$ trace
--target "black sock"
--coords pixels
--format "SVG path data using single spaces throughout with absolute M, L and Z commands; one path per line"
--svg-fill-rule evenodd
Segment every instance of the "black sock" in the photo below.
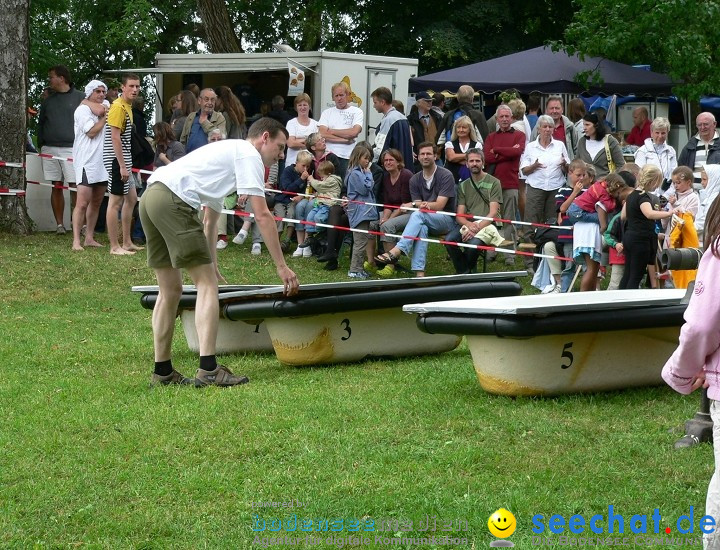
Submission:
M 173 371 L 171 360 L 164 361 L 156 362 L 155 363 L 154 373 L 160 376 L 166 376 L 170 375 Z
M 217 367 L 216 355 L 210 355 L 208 356 L 200 356 L 200 369 L 208 371 L 214 371 Z

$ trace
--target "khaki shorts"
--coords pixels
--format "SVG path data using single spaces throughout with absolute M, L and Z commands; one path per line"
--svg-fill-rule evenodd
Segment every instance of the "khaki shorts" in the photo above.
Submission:
M 160 182 L 156 182 L 147 189 L 140 202 L 140 216 L 146 237 L 148 265 L 152 268 L 162 268 L 166 267 L 185 268 L 212 263 L 207 241 L 203 231 L 203 224 L 198 220 L 197 212 Z
M 76 177 L 73 165 L 69 162 L 53 159 L 41 158 L 42 162 L 43 172 L 45 179 L 52 182 L 59 181 L 67 183 L 76 183 Z M 72 147 L 58 147 L 45 145 L 41 149 L 41 153 L 66 158 L 72 158 Z

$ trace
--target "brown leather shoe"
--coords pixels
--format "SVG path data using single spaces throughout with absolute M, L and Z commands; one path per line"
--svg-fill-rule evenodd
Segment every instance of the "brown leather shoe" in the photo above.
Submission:
M 194 383 L 196 387 L 214 386 L 227 387 L 249 383 L 249 378 L 246 376 L 239 376 L 235 375 L 226 367 L 222 365 L 218 365 L 214 371 L 208 371 L 201 369 L 197 370 Z
M 190 385 L 194 384 L 194 379 L 188 378 L 183 375 L 174 369 L 171 374 L 166 376 L 161 376 L 153 373 L 150 384 L 151 386 L 166 385 Z

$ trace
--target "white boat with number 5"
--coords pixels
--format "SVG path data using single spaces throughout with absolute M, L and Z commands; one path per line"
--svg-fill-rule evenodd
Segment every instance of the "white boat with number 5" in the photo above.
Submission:
M 653 290 L 649 289 L 523 296 L 415 304 L 404 306 L 404 312 L 417 314 L 417 327 L 430 334 L 466 334 L 478 380 L 488 393 L 516 396 L 521 395 L 532 396 L 601 391 L 662 384 L 661 367 L 676 348 L 686 306 L 685 290 Z

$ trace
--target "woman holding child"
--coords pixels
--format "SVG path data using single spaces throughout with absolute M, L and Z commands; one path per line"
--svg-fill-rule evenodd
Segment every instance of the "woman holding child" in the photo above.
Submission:
M 597 280 L 602 254 L 602 244 L 601 235 L 606 230 L 609 216 L 618 208 L 618 200 L 627 193 L 628 187 L 622 177 L 616 174 L 608 174 L 603 181 L 594 182 L 587 190 L 572 201 L 567 211 L 569 221 L 573 226 L 573 259 L 578 263 L 585 264 L 586 270 L 581 282 L 581 291 L 594 291 L 597 287 Z

